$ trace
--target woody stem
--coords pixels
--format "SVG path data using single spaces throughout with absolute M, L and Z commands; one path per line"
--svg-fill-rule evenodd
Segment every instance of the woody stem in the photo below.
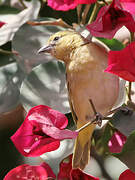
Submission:
M 83 126 L 80 128 L 75 131 L 78 132 L 79 132 L 86 128 L 92 124 L 96 123 L 97 119 L 98 118 L 93 118 L 93 120 L 87 123 Z M 103 120 L 112 120 L 112 118 L 110 117 L 103 117 L 102 121 Z
M 131 96 L 132 83 L 133 82 L 129 82 L 128 89 L 128 100 L 131 101 L 132 101 Z
M 82 6 L 80 3 L 77 7 L 77 12 L 78 20 L 78 24 L 80 24 L 80 18 L 81 14 Z
M 92 99 L 89 99 L 89 101 L 93 110 L 93 111 L 96 116 L 97 112 L 96 109 L 93 103 Z
M 132 86 L 132 82 L 129 81 L 128 88 L 128 100 L 131 101 L 132 101 L 131 96 L 131 94 L 132 90 L 131 92 Z M 134 40 L 134 32 L 130 32 L 130 42 L 133 42 Z
M 19 1 L 25 10 L 27 7 L 23 1 L 24 0 L 19 0 Z
M 91 4 L 87 4 L 85 7 L 85 8 L 82 14 L 82 24 L 86 24 L 86 22 L 87 16 L 91 6 Z
M 91 15 L 89 20 L 88 24 L 92 23 L 95 19 L 97 13 L 100 6 L 101 5 L 96 2 Z
M 76 130 L 76 132 L 80 132 L 81 131 L 90 125 L 94 123 L 93 122 L 95 119 L 92 121 L 87 123 L 83 126 L 80 128 Z
M 14 53 L 14 52 L 6 50 L 0 49 L 0 54 L 2 54 L 13 55 Z

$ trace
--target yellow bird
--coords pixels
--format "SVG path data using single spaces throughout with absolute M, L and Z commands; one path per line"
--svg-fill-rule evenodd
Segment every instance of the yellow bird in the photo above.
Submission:
M 98 44 L 94 42 L 89 42 L 78 33 L 74 31 L 61 31 L 56 33 L 49 38 L 48 45 L 43 47 L 39 49 L 38 53 L 44 52 L 45 53 L 49 53 L 56 58 L 65 62 L 66 68 L 66 74 L 69 97 L 70 106 L 72 111 L 73 116 L 76 122 L 77 128 L 78 129 L 93 119 L 94 115 L 93 110 L 89 101 L 91 99 L 97 111 L 104 115 L 112 108 L 116 101 L 118 97 L 119 87 L 119 79 L 115 75 L 104 72 L 107 66 L 107 62 L 108 54 L 106 50 Z M 88 162 L 90 157 L 90 153 L 91 137 L 96 125 L 92 123 L 91 125 L 79 132 L 79 134 L 76 140 L 73 155 L 73 168 L 77 168 L 84 169 L 84 168 Z

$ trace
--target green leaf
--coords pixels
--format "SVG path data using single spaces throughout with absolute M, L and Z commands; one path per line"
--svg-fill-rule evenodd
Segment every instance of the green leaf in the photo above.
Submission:
M 59 62 L 55 62 L 53 58 L 47 55 L 37 55 L 38 49 L 46 43 L 50 35 L 55 32 L 62 29 L 58 27 L 51 27 L 39 26 L 33 27 L 25 23 L 16 33 L 11 45 L 9 42 L 1 47 L 5 50 L 11 50 L 11 48 L 19 53 L 19 56 L 14 56 L 14 60 L 17 60 L 18 64 L 14 63 L 8 64 L 11 62 L 13 62 L 10 56 L 0 54 L 1 59 L 0 60 L 0 64 L 3 65 L 10 64 L 2 67 L 0 73 L 1 77 L 0 82 L 1 82 L 0 91 L 0 112 L 6 112 L 10 110 L 16 106 L 20 101 L 20 93 L 19 89 L 22 82 L 27 74 L 31 72 L 32 68 L 39 64 L 47 62 L 50 60 L 54 61 L 50 64 L 45 65 L 45 69 L 43 64 L 41 72 L 45 70 L 44 76 L 42 76 L 42 80 L 47 81 L 43 83 L 43 87 L 40 80 L 40 70 L 38 70 L 39 75 L 34 74 L 32 78 L 36 78 L 32 80 L 32 90 L 29 86 L 30 95 L 26 93 L 26 96 L 21 95 L 21 100 L 23 96 L 23 101 L 27 103 L 33 105 L 40 104 L 45 101 L 41 98 L 43 93 L 46 99 L 52 99 L 51 102 L 55 100 L 56 110 L 57 108 L 57 98 L 59 104 L 59 100 L 64 108 L 63 112 L 65 113 L 69 112 L 66 89 L 65 84 L 65 69 L 63 64 Z M 47 87 L 49 86 L 49 82 L 52 89 L 53 93 L 49 95 L 49 89 L 47 88 L 48 95 L 45 94 L 46 90 L 43 88 L 45 83 L 47 83 Z M 36 87 L 39 81 L 40 86 L 36 88 L 39 89 L 41 94 L 34 92 L 35 96 L 30 97 L 32 92 Z M 10 69 L 15 65 L 15 70 L 10 74 Z M 59 91 L 61 92 L 64 91 L 62 95 L 62 92 L 59 97 L 57 95 Z M 3 37 L 0 33 L 0 38 L 4 38 Z M 57 92 L 55 95 L 55 90 Z M 54 82 L 56 79 L 56 83 Z M 51 82 L 53 85 L 51 86 Z
M 131 113 L 126 113 L 128 114 L 124 113 L 124 111 L 122 110 L 117 111 L 112 117 L 112 121 L 111 122 L 116 129 L 117 129 L 126 136 L 128 137 L 132 132 L 133 131 L 135 130 L 135 112 Z
M 62 108 L 58 109 L 65 113 L 69 112 L 69 109 L 65 84 L 65 68 L 63 64 L 59 62 L 55 62 L 53 58 L 47 55 L 37 55 L 37 51 L 41 46 L 45 45 L 50 35 L 55 32 L 56 32 L 62 29 L 53 25 L 53 27 L 49 26 L 38 26 L 34 27 L 24 23 L 16 33 L 12 42 L 12 48 L 10 42 L 2 46 L 3 49 L 11 50 L 11 48 L 19 53 L 19 56 L 15 56 L 15 59 L 17 59 L 18 64 L 16 69 L 8 81 L 4 80 L 9 77 L 4 74 L 1 77 L 4 79 L 0 82 L 5 82 L 1 88 L 2 91 L 0 97 L 1 101 L 0 106 L 0 111 L 4 112 L 9 110 L 16 106 L 20 101 L 24 103 L 28 107 L 30 108 L 35 105 L 40 104 L 45 104 L 51 100 L 56 108 L 61 105 Z M 26 79 L 30 79 L 29 85 L 32 87 L 27 87 L 29 93 L 23 93 L 24 84 L 27 80 L 23 83 L 21 90 L 21 96 L 19 89 L 22 82 L 25 76 L 30 73 L 33 67 L 42 63 L 48 62 L 50 60 L 54 61 L 49 63 L 45 65 L 41 65 L 36 71 L 38 71 L 38 75 L 33 71 L 33 75 L 29 74 L 32 78 L 27 77 Z M 4 65 L 9 62 L 7 59 L 5 60 L 2 58 L 0 63 Z M 16 83 L 13 82 L 14 79 L 18 79 Z M 44 20 L 49 20 L 48 18 L 44 18 Z M 43 75 L 41 79 L 40 78 L 41 73 Z M 42 80 L 44 81 L 42 84 Z M 47 103 L 49 105 L 51 103 Z M 5 69 L 5 67 L 2 68 Z M 42 97 L 43 94 L 43 99 Z
M 20 97 L 23 104 L 26 110 L 28 110 L 33 106 L 41 104 L 43 104 L 47 105 L 64 113 L 70 112 L 69 111 L 69 107 L 67 95 L 67 91 L 65 83 L 66 83 L 65 78 L 65 67 L 63 63 L 56 61 L 49 55 L 44 54 L 38 55 L 37 56 L 37 52 L 43 45 L 44 47 L 48 40 L 50 35 L 54 33 L 63 29 L 63 28 L 58 27 L 54 26 L 33 26 L 26 24 L 25 23 L 17 32 L 13 40 L 12 44 L 15 51 L 19 52 L 19 56 L 16 57 L 20 67 L 28 76 L 27 77 L 22 84 Z M 52 20 L 52 18 L 44 18 L 44 20 Z M 50 61 L 51 59 L 51 62 L 47 62 Z M 34 68 L 33 70 L 31 69 Z
M 114 50 L 118 50 L 118 51 L 124 48 L 124 46 L 121 42 L 116 39 L 111 39 L 111 40 L 104 38 L 96 38 L 99 40 L 109 47 L 110 49 L 111 50 L 116 51 Z
M 20 66 L 26 73 L 29 73 L 33 67 L 42 63 L 44 63 L 54 59 L 50 55 L 40 54 L 42 55 L 37 54 L 37 52 L 41 47 L 46 45 L 49 38 L 52 34 L 63 29 L 63 28 L 55 26 L 33 26 L 26 24 L 24 24 L 16 33 L 12 42 L 13 49 L 19 53 L 19 56 L 16 57 Z M 50 20 L 50 21 L 55 19 L 49 18 L 45 18 L 43 20 Z M 43 19 L 39 19 L 41 20 Z M 38 21 L 37 19 L 36 21 Z
M 101 129 L 100 128 L 100 133 L 98 130 L 98 134 L 99 134 L 96 138 L 95 134 L 97 133 L 94 133 L 94 139 L 96 143 L 96 150 L 101 154 L 109 153 L 108 144 L 108 143 L 114 132 L 114 130 L 110 124 L 111 123 L 107 123 L 105 127 Z
M 20 10 L 10 6 L 4 5 L 0 5 L 0 15 L 14 14 L 16 14 L 20 12 Z
M 75 130 L 76 128 L 76 126 L 72 116 L 71 112 L 65 114 L 68 119 L 68 126 L 65 128 Z
M 0 20 L 4 22 L 6 22 L 6 24 L 1 28 L 0 29 L 0 45 L 2 45 L 13 39 L 15 33 L 23 24 L 32 19 L 37 18 L 40 8 L 40 2 L 38 1 L 32 0 L 32 1 L 29 7 L 23 10 L 19 13 L 17 14 L 8 14 L 0 15 Z
M 66 113 L 69 112 L 69 107 L 68 100 L 67 91 L 65 83 L 65 79 L 64 66 L 62 63 L 56 61 L 52 61 L 44 64 L 42 64 L 34 68 L 24 81 L 21 88 L 21 101 L 23 104 L 26 110 L 27 110 L 36 105 L 44 104 L 50 106 L 54 109 L 61 111 L 62 113 Z
M 20 93 L 19 90 L 21 83 L 24 78 L 25 75 L 24 74 L 18 66 L 17 63 L 11 63 L 11 64 L 1 67 L 0 68 L 0 101 L 0 113 L 4 113 L 9 111 L 16 107 L 20 102 L 19 97 Z
M 133 171 L 135 172 L 135 131 L 133 131 L 131 135 L 128 137 L 126 142 L 122 150 L 122 152 L 117 154 L 118 153 L 113 153 L 113 157 L 114 156 L 118 158 L 124 163 Z
M 113 130 L 111 125 L 108 123 L 107 124 L 105 128 L 104 132 L 102 136 L 102 143 L 105 149 L 108 151 L 108 143 L 113 134 L 114 130 Z

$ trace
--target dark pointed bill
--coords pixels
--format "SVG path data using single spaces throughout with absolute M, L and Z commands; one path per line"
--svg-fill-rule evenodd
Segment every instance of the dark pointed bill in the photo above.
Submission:
M 51 45 L 47 45 L 49 46 L 44 46 L 40 48 L 37 52 L 37 54 L 44 53 L 50 53 L 53 48 L 53 46 Z

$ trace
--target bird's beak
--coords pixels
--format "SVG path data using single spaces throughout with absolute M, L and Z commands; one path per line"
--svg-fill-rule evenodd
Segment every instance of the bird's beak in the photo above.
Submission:
M 53 45 L 49 44 L 51 45 L 41 47 L 37 52 L 37 54 L 44 53 L 51 53 L 52 49 L 53 49 Z

